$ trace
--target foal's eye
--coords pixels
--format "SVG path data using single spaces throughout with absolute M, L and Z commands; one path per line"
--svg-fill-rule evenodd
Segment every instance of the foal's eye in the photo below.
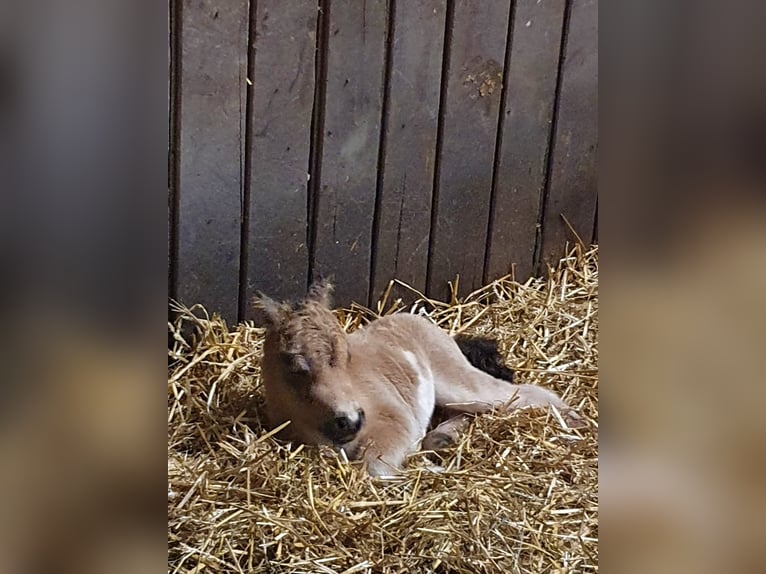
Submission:
M 294 357 L 293 365 L 294 367 L 294 371 L 301 374 L 306 374 L 310 373 L 310 366 L 308 360 L 304 357 L 300 355 Z
M 301 355 L 284 353 L 282 357 L 284 363 L 287 369 L 292 373 L 298 375 L 306 375 L 310 373 L 310 365 L 305 356 Z

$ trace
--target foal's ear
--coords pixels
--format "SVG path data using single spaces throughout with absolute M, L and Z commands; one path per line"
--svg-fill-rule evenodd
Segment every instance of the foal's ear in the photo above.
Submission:
M 255 315 L 254 320 L 256 326 L 270 328 L 279 328 L 284 321 L 285 315 L 285 310 L 284 306 L 263 294 L 259 292 L 252 300 L 252 304 Z
M 306 298 L 307 301 L 311 301 L 319 303 L 329 309 L 331 305 L 331 297 L 334 287 L 329 279 L 319 279 L 312 284 L 309 289 Z

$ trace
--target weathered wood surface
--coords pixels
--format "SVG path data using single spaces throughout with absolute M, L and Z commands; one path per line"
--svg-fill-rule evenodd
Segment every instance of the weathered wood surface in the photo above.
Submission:
M 257 291 L 289 298 L 301 297 L 306 291 L 309 265 L 308 234 L 308 177 L 314 85 L 317 10 L 315 5 L 301 0 L 259 0 L 256 5 L 254 42 L 251 51 L 252 90 L 250 119 L 249 206 L 246 287 L 244 297 L 248 302 Z M 249 317 L 252 310 L 247 303 L 244 310 Z
M 231 320 L 238 316 L 240 245 L 244 175 L 246 75 L 247 64 L 248 0 L 239 0 L 223 3 L 206 0 L 184 1 L 182 8 L 180 88 L 181 92 L 178 208 L 178 251 L 176 264 L 179 279 L 178 298 L 186 304 L 201 303 Z
M 594 223 L 592 236 L 591 243 L 593 244 L 597 244 L 598 242 L 598 201 L 596 205 L 596 210 L 594 218 Z
M 388 112 L 384 129 L 384 151 L 378 202 L 372 295 L 373 302 L 383 293 L 391 279 L 396 278 L 422 291 L 426 290 L 426 282 L 439 105 L 446 6 L 446 0 L 433 0 L 420 2 L 395 1 L 389 80 Z
M 597 198 L 596 157 L 598 137 L 597 91 L 598 59 L 597 29 L 598 25 L 598 0 L 572 0 L 569 28 L 565 49 L 554 139 L 549 187 L 543 223 L 542 246 L 542 264 L 553 263 L 562 255 L 566 242 L 574 243 L 576 239 L 569 227 L 587 244 L 592 236 Z
M 467 0 L 455 0 L 443 115 L 443 137 L 440 150 L 437 198 L 433 223 L 428 288 L 435 297 L 445 297 L 449 292 L 447 282 L 460 275 L 461 293 L 466 293 L 482 284 L 497 131 L 510 3 L 505 0 L 490 0 L 480 3 Z
M 303 1 L 297 0 L 238 0 L 224 4 L 207 0 L 180 0 L 173 4 L 170 168 L 169 237 L 171 290 L 186 304 L 202 303 L 231 322 L 249 316 L 249 300 L 257 289 L 281 299 L 302 295 L 311 274 L 335 277 L 338 304 L 375 303 L 393 276 L 438 299 L 448 296 L 447 283 L 460 275 L 461 295 L 513 269 L 521 281 L 562 255 L 564 243 L 575 240 L 564 217 L 585 243 L 598 239 L 596 176 L 597 118 L 597 4 L 595 0 L 429 0 Z
M 509 273 L 513 264 L 515 277 L 523 280 L 533 274 L 535 250 L 540 231 L 539 220 L 541 213 L 546 174 L 547 157 L 555 99 L 561 41 L 566 4 L 566 0 L 516 0 L 505 82 L 506 89 L 495 183 L 485 275 L 486 282 Z
M 316 234 L 313 271 L 321 275 L 333 275 L 336 285 L 335 297 L 338 304 L 348 304 L 353 301 L 367 303 L 370 283 L 371 253 L 383 95 L 384 66 L 387 23 L 387 3 L 383 0 L 367 0 L 363 2 L 329 2 L 329 30 L 321 170 L 315 216 Z

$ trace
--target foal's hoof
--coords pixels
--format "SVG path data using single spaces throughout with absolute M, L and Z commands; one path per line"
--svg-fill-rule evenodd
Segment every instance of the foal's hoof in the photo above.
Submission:
M 447 433 L 439 432 L 431 432 L 425 436 L 422 442 L 421 447 L 422 450 L 435 451 L 443 450 L 452 446 L 456 443 L 455 439 Z
M 564 421 L 567 427 L 571 429 L 583 428 L 587 426 L 587 421 L 580 415 L 576 412 L 572 410 L 569 410 L 561 413 Z

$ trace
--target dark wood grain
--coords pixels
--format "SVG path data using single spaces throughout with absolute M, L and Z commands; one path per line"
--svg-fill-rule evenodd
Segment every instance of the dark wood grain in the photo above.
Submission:
M 467 0 L 456 0 L 455 5 L 443 115 L 443 137 L 437 177 L 437 190 L 432 232 L 428 287 L 432 296 L 443 297 L 448 293 L 447 282 L 459 275 L 462 294 L 482 284 L 494 160 L 510 2 L 503 0 L 492 0 L 480 3 Z
M 420 2 L 399 1 L 395 3 L 389 82 L 388 114 L 384 132 L 385 154 L 382 166 L 377 229 L 375 245 L 372 297 L 374 302 L 383 293 L 391 279 L 397 278 L 422 291 L 426 289 L 426 280 L 437 130 L 446 6 L 446 0 L 432 0 Z
M 549 187 L 544 213 L 541 255 L 543 264 L 554 263 L 562 256 L 566 242 L 574 243 L 576 239 L 563 219 L 569 222 L 577 235 L 587 244 L 591 239 L 597 199 L 596 157 L 598 137 L 597 81 L 598 47 L 597 37 L 598 17 L 597 0 L 573 0 L 563 62 L 561 84 L 553 146 Z
M 340 306 L 355 301 L 367 304 L 369 294 L 371 246 L 375 200 L 382 105 L 387 16 L 387 6 L 384 0 L 367 0 L 363 2 L 329 2 L 329 29 L 321 175 L 315 212 L 316 222 L 313 269 L 316 274 L 333 276 L 336 284 L 336 301 Z
M 506 91 L 495 180 L 495 188 L 485 273 L 485 283 L 511 272 L 512 266 L 516 280 L 525 281 L 534 271 L 534 258 L 546 175 L 547 155 L 555 100 L 561 41 L 566 4 L 565 0 L 516 0 L 506 84 Z
M 307 194 L 314 82 L 317 12 L 316 5 L 300 0 L 257 0 L 255 39 L 253 50 L 250 126 L 250 178 L 246 299 L 250 300 L 257 290 L 282 299 L 296 298 L 305 294 L 308 274 L 307 219 Z M 245 308 L 248 315 L 251 311 L 248 304 Z
M 177 255 L 178 243 L 177 238 L 178 226 L 177 221 L 179 177 L 179 162 L 178 153 L 180 149 L 180 78 L 182 54 L 181 41 L 182 0 L 172 0 L 168 3 L 169 11 L 169 38 L 168 111 L 169 117 L 168 136 L 169 140 L 168 159 L 168 296 L 174 299 L 178 297 L 177 288 Z
M 184 1 L 182 12 L 181 41 L 182 50 L 178 210 L 178 296 L 181 301 L 191 304 L 202 303 L 212 312 L 220 312 L 229 322 L 237 319 L 244 158 L 248 12 L 248 1 L 240 0 L 222 3 L 209 0 Z
M 596 210 L 594 216 L 594 221 L 592 237 L 591 243 L 594 244 L 598 244 L 598 201 L 596 205 Z
M 236 0 L 232 3 L 180 0 L 171 7 L 171 101 L 169 203 L 170 294 L 189 304 L 200 303 L 234 322 L 256 289 L 284 299 L 302 295 L 309 274 L 335 277 L 338 304 L 376 301 L 393 276 L 442 299 L 448 294 L 447 282 L 460 275 L 461 295 L 514 268 L 519 280 L 561 257 L 565 242 L 575 240 L 564 217 L 585 243 L 598 240 L 596 173 L 597 125 L 597 3 L 593 0 L 420 0 L 370 0 L 362 1 Z

